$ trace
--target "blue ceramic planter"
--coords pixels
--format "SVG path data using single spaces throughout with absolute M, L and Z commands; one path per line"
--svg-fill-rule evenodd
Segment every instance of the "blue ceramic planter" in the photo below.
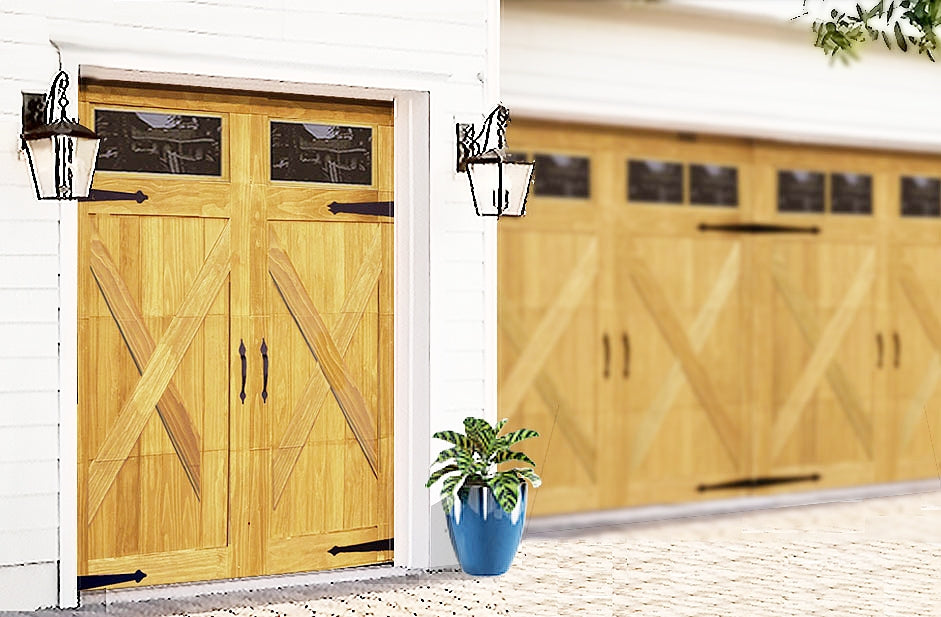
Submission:
M 462 569 L 469 574 L 479 576 L 495 576 L 504 574 L 509 568 L 519 546 L 523 530 L 527 497 L 527 485 L 523 484 L 517 505 L 511 513 L 507 513 L 501 508 L 488 486 L 468 486 L 463 498 L 456 499 L 453 508 L 446 516 L 450 538 Z

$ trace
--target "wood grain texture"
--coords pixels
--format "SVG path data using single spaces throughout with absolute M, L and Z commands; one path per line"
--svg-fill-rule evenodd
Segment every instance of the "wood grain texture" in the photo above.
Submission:
M 330 386 L 319 374 L 314 374 L 308 380 L 303 392 L 294 404 L 294 409 L 277 446 L 272 453 L 272 507 L 276 508 L 303 448 L 307 445 L 309 435 L 326 401 Z M 376 290 L 382 268 L 380 256 L 381 238 L 378 236 L 367 251 L 353 285 L 342 307 L 340 321 L 334 330 L 332 338 L 335 342 L 339 353 L 346 361 L 346 355 L 358 323 L 362 318 L 368 302 Z
M 578 410 L 572 405 L 556 383 L 543 369 L 534 377 L 533 386 L 546 405 L 548 409 L 556 409 L 556 418 L 561 435 L 571 446 L 579 462 L 592 481 L 595 479 L 595 467 L 597 455 L 596 447 L 585 433 Z M 512 313 L 505 311 L 499 314 L 499 327 L 509 347 L 518 355 L 525 346 L 524 343 L 529 340 L 522 325 Z
M 740 283 L 741 253 L 740 245 L 735 243 L 725 261 L 705 303 L 701 307 L 688 333 L 693 352 L 698 354 L 702 349 L 733 289 Z M 677 359 L 671 366 L 658 391 L 645 412 L 640 426 L 635 434 L 631 449 L 630 468 L 635 471 L 645 459 L 666 416 L 672 406 L 683 380 L 683 367 Z
M 801 415 L 819 380 L 823 377 L 852 321 L 870 290 L 875 276 L 875 249 L 869 249 L 859 266 L 858 270 L 837 310 L 821 333 L 818 342 L 787 399 L 779 410 L 772 429 L 772 456 L 777 456 L 796 427 Z
M 88 248 L 90 267 L 94 277 L 122 335 L 138 372 L 142 375 L 152 356 L 156 345 L 144 321 L 141 311 L 96 230 L 94 223 L 90 223 L 92 230 Z M 172 380 L 157 403 L 157 411 L 196 495 L 200 497 L 200 467 L 199 436 L 183 403 L 181 395 Z
M 595 279 L 599 269 L 599 245 L 597 239 L 592 240 L 574 265 L 569 276 L 561 288 L 555 301 L 549 307 L 534 329 L 526 346 L 517 358 L 508 375 L 498 387 L 498 396 L 503 413 L 512 414 L 531 385 Z
M 914 309 L 916 315 L 926 335 L 937 351 L 941 352 L 941 323 L 938 319 L 931 301 L 918 282 L 918 278 L 912 267 L 907 264 L 901 264 L 897 271 L 897 276 L 908 299 Z
M 131 395 L 123 405 L 118 417 L 98 451 L 89 468 L 88 491 L 88 521 L 93 519 L 126 458 L 143 430 L 152 410 L 163 395 L 185 352 L 195 336 L 215 297 L 229 273 L 231 254 L 228 222 L 200 270 L 192 286 L 161 340 L 156 346 L 150 359 Z
M 360 392 L 343 361 L 343 357 L 311 299 L 289 257 L 281 248 L 274 230 L 269 229 L 268 265 L 272 278 L 298 326 L 311 352 L 317 361 L 371 468 L 378 474 L 377 431 L 374 420 Z
M 738 428 L 725 410 L 709 377 L 708 371 L 699 359 L 678 317 L 654 276 L 642 259 L 637 254 L 635 249 L 626 250 L 630 275 L 638 292 L 661 333 L 673 351 L 682 367 L 688 382 L 708 415 L 722 442 L 728 456 L 737 466 L 740 458 L 741 435 Z
M 785 301 L 807 344 L 813 349 L 820 344 L 823 331 L 806 296 L 799 290 L 789 283 L 785 270 L 787 266 L 779 259 L 773 259 L 771 267 L 774 284 Z M 866 452 L 869 457 L 873 457 L 873 431 L 872 424 L 866 416 L 861 399 L 847 377 L 841 366 L 833 362 L 826 369 L 826 377 Z

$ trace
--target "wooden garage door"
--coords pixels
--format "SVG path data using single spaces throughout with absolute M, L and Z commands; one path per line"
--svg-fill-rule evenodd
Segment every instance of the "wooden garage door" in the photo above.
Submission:
M 190 92 L 95 84 L 82 87 L 81 118 L 104 134 L 95 189 L 146 193 L 148 201 L 99 201 L 80 204 L 79 305 L 79 574 L 109 574 L 144 570 L 151 584 L 331 568 L 390 560 L 392 551 L 354 545 L 391 537 L 392 229 L 387 202 L 391 202 L 391 113 L 388 107 L 210 92 Z
M 884 154 L 737 139 L 519 120 L 509 128 L 512 148 L 536 160 L 536 180 L 526 218 L 500 221 L 500 414 L 552 436 L 536 454 L 548 478 L 534 496 L 533 512 L 538 515 L 865 483 L 887 478 L 882 411 L 888 357 L 898 336 L 887 331 L 884 295 L 885 243 L 896 177 Z M 930 398 L 937 375 L 931 363 L 935 347 L 923 339 L 906 348 L 917 355 L 908 388 Z M 898 258 L 927 264 L 928 252 L 899 247 Z M 911 304 L 920 316 L 918 330 L 933 331 L 926 310 Z M 900 278 L 900 290 L 914 287 Z

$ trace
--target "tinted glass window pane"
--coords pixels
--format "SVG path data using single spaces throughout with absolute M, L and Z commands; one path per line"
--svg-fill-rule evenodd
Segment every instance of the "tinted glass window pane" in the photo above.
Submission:
M 921 177 L 903 177 L 901 189 L 901 216 L 921 216 L 936 217 L 941 216 L 941 180 L 935 178 Z
M 101 138 L 97 166 L 97 170 L 175 174 L 222 176 L 221 161 L 222 121 L 220 117 L 109 110 L 95 110 L 95 130 Z
M 534 158 L 535 162 L 534 179 L 534 195 L 547 196 L 581 198 L 589 198 L 590 176 L 590 162 L 588 158 L 575 156 L 536 154 Z
M 690 166 L 690 204 L 734 207 L 738 205 L 737 168 L 714 165 L 695 164 Z
M 820 213 L 824 212 L 824 174 L 816 172 L 793 170 L 778 172 L 778 211 L 783 212 L 799 212 Z
M 872 214 L 872 178 L 869 174 L 835 173 L 831 175 L 831 212 L 835 214 Z
M 368 185 L 372 184 L 372 129 L 367 127 L 354 127 L 301 123 L 271 122 L 271 180 Z
M 683 164 L 670 162 L 630 160 L 628 164 L 628 199 L 632 201 L 640 201 L 664 203 L 683 203 Z

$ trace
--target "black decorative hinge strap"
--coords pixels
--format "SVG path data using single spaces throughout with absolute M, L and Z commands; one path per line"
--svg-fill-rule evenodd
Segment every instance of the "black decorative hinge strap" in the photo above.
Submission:
M 696 489 L 700 492 L 715 490 L 742 488 L 758 488 L 781 484 L 803 482 L 814 482 L 819 481 L 821 477 L 817 472 L 813 474 L 797 476 L 777 476 L 767 477 L 747 478 L 709 485 L 703 484 L 699 485 Z
M 77 576 L 77 585 L 79 591 L 83 590 L 103 587 L 133 581 L 139 584 L 147 575 L 139 569 L 132 573 L 100 575 Z
M 351 553 L 393 550 L 394 538 L 386 538 L 388 539 L 379 540 L 357 544 L 342 546 L 335 546 L 328 550 L 331 555 L 335 556 L 340 553 Z
M 820 228 L 816 226 L 801 226 L 755 223 L 738 223 L 716 224 L 701 223 L 698 227 L 701 232 L 710 231 L 739 233 L 762 234 L 788 233 L 793 234 L 807 233 L 808 234 L 820 234 Z
M 140 204 L 150 197 L 139 190 L 134 193 L 125 192 L 90 189 L 88 197 L 78 198 L 78 201 L 135 201 Z
M 342 213 L 368 215 L 383 216 L 393 217 L 394 205 L 394 201 L 380 201 L 376 202 L 345 203 L 333 202 L 328 206 L 329 210 L 334 214 Z

